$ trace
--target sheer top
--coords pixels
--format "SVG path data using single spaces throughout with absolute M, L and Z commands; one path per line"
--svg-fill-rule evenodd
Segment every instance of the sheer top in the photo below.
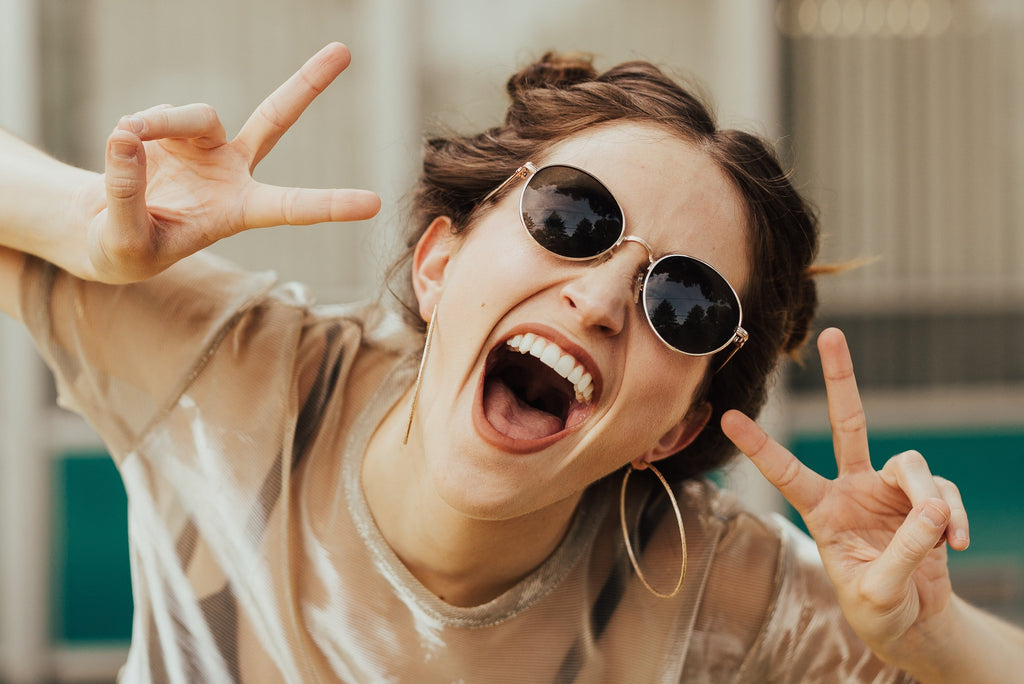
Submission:
M 553 554 L 520 583 L 487 604 L 466 608 L 449 605 L 425 589 L 392 552 L 375 525 L 360 485 L 361 459 L 373 430 L 412 382 L 421 340 L 381 305 L 318 306 L 297 285 L 278 285 L 271 274 L 249 274 L 207 255 L 196 255 L 147 282 L 119 287 L 81 281 L 39 260 L 29 259 L 23 276 L 23 318 L 55 376 L 61 404 L 85 416 L 106 442 L 127 490 L 134 615 L 132 643 L 120 680 L 127 682 L 880 682 L 908 681 L 876 659 L 845 624 L 812 542 L 781 518 L 753 516 L 707 481 L 691 481 L 677 488 L 688 541 L 687 573 L 682 590 L 673 599 L 656 598 L 639 583 L 629 563 L 619 529 L 616 482 L 594 484 L 583 498 L 565 538 Z M 648 581 L 671 588 L 679 569 L 677 526 L 660 486 L 635 475 L 627 513 Z

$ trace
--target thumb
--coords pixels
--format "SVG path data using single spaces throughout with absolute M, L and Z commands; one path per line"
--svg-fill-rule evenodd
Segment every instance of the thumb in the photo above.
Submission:
M 128 230 L 133 232 L 143 226 L 148 226 L 148 213 L 145 200 L 146 186 L 146 158 L 145 149 L 140 138 L 134 132 L 125 129 L 129 126 L 127 118 L 122 120 L 108 139 L 106 151 L 105 181 L 108 206 L 108 215 L 112 224 L 122 232 Z
M 104 178 L 107 203 L 107 218 L 98 231 L 90 231 L 88 243 L 89 255 L 94 268 L 106 276 L 100 279 L 122 280 L 126 274 L 120 273 L 126 264 L 138 265 L 139 258 L 151 258 L 154 250 L 150 235 L 150 220 L 146 202 L 147 173 L 145 149 L 140 138 L 129 129 L 128 119 L 123 119 L 107 140 Z
M 904 596 L 911 576 L 943 537 L 950 517 L 950 507 L 941 499 L 929 498 L 915 507 L 897 530 L 889 544 L 864 577 L 866 587 L 871 587 L 870 593 L 878 604 L 893 606 Z

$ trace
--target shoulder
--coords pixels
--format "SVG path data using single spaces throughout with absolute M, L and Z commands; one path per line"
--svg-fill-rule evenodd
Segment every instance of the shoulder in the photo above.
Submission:
M 715 523 L 719 530 L 707 569 L 703 599 L 696 628 L 712 631 L 728 626 L 731 639 L 751 644 L 771 614 L 777 595 L 787 540 L 786 524 L 780 516 L 756 514 L 744 508 L 732 493 L 718 489 L 710 482 L 687 483 L 685 491 L 693 492 L 692 497 L 699 493 L 704 509 L 704 516 Z
M 809 555 L 801 533 L 782 517 L 775 514 L 757 514 L 745 508 L 732 493 L 718 489 L 710 482 L 697 481 L 684 484 L 681 494 L 691 506 L 698 506 L 702 513 L 696 519 L 706 521 L 697 528 L 715 531 L 708 536 L 709 558 L 704 576 L 704 590 L 694 623 L 688 666 L 706 672 L 715 678 L 732 680 L 737 673 L 750 668 L 751 654 L 760 645 L 776 641 L 778 619 L 787 619 L 792 615 L 780 615 L 778 609 L 783 588 L 790 585 L 787 575 L 793 572 L 793 551 L 798 547 L 805 571 L 813 575 L 816 571 L 824 577 L 813 543 L 805 537 L 811 546 Z

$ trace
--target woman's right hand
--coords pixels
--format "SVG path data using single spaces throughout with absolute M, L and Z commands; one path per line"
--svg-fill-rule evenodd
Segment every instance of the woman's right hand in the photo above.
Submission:
M 87 248 L 59 265 L 81 277 L 113 283 L 137 281 L 154 275 L 177 261 L 225 237 L 253 228 L 366 219 L 377 213 L 381 204 L 377 195 L 365 190 L 288 188 L 262 184 L 253 179 L 251 172 L 307 107 L 350 63 L 348 48 L 335 42 L 322 49 L 257 108 L 233 140 L 228 141 L 216 112 L 208 105 L 158 106 L 121 119 L 107 141 L 105 174 L 78 192 L 73 204 L 85 213 Z

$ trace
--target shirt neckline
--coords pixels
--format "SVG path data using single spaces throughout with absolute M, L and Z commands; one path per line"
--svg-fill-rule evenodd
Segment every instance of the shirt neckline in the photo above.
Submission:
M 414 354 L 402 358 L 387 375 L 361 412 L 346 443 L 342 459 L 342 478 L 349 510 L 355 525 L 379 573 L 390 585 L 398 598 L 411 610 L 444 626 L 470 628 L 494 625 L 515 617 L 543 598 L 561 582 L 591 546 L 607 512 L 608 498 L 600 495 L 601 486 L 591 486 L 583 495 L 564 538 L 553 553 L 538 567 L 509 590 L 487 603 L 471 607 L 458 607 L 445 602 L 424 587 L 404 565 L 387 543 L 372 517 L 361 484 L 361 467 L 370 437 L 397 400 L 403 395 L 413 380 L 418 366 L 418 356 Z

